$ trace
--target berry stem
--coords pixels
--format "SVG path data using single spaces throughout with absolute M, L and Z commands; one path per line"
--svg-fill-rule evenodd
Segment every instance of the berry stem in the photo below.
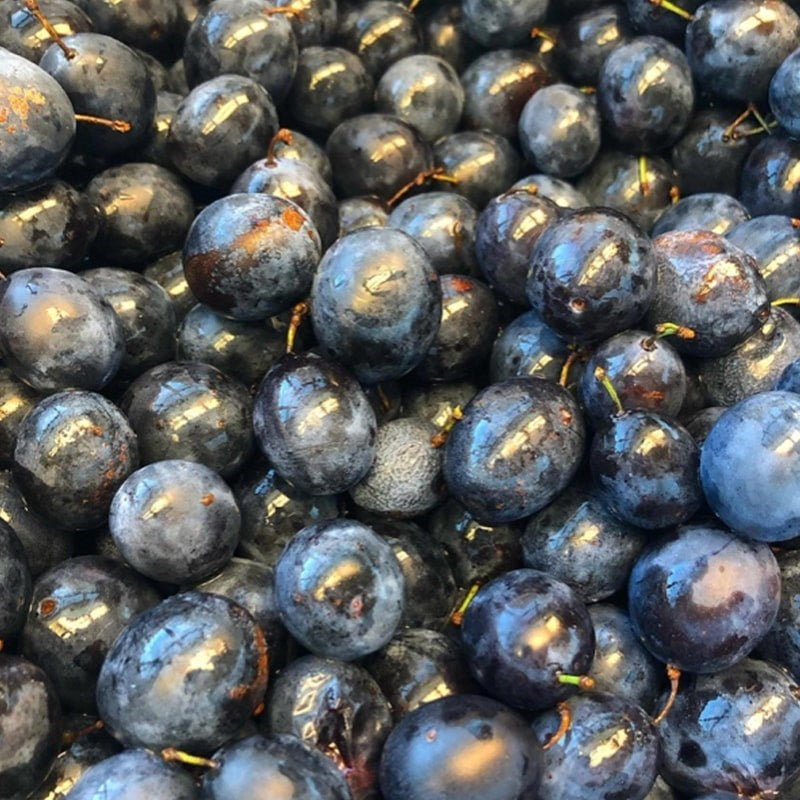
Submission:
M 410 181 L 399 189 L 388 199 L 387 204 L 390 208 L 406 195 L 411 189 L 422 186 L 429 180 L 436 180 L 453 184 L 457 184 L 458 180 L 450 176 L 446 175 L 443 167 L 437 167 L 432 169 L 423 171 L 419 173 Z
M 67 59 L 71 60 L 76 57 L 76 52 L 65 43 L 60 35 L 52 24 L 41 11 L 38 0 L 25 0 L 25 6 L 32 15 L 42 26 L 54 42 L 62 51 Z
M 568 355 L 563 364 L 560 372 L 558 384 L 566 389 L 568 383 L 569 375 L 571 367 L 579 359 L 579 354 L 577 350 L 572 350 Z
M 161 751 L 162 758 L 168 762 L 177 762 L 191 766 L 202 767 L 212 769 L 219 769 L 219 763 L 210 759 L 198 756 L 195 756 L 175 748 L 166 748 Z
M 590 691 L 596 689 L 596 682 L 591 676 L 585 675 L 576 675 L 561 673 L 557 673 L 557 683 L 575 686 L 584 691 Z
M 572 720 L 570 708 L 566 702 L 562 701 L 557 704 L 557 710 L 560 715 L 560 723 L 558 728 L 554 733 L 542 747 L 544 751 L 549 750 L 562 739 L 569 729 Z
M 681 670 L 670 663 L 665 670 L 670 681 L 670 693 L 664 706 L 658 714 L 653 720 L 653 725 L 659 725 L 671 710 L 677 696 L 681 674 Z
M 726 142 L 737 139 L 740 135 L 736 133 L 736 128 L 750 116 L 752 112 L 752 106 L 748 106 L 741 114 L 736 117 L 733 121 L 723 132 L 723 137 L 722 135 L 723 142 Z
M 119 133 L 128 133 L 131 129 L 131 124 L 126 121 L 117 119 L 111 120 L 93 115 L 81 114 L 74 114 L 76 121 L 81 122 L 95 124 L 110 128 L 112 130 Z
M 553 47 L 557 45 L 557 39 L 545 30 L 535 25 L 530 32 L 530 38 L 540 38 L 547 42 Z
M 800 305 L 800 297 L 795 297 L 787 296 L 785 297 L 780 297 L 770 302 L 770 306 L 777 307 L 785 305 Z
M 763 130 L 768 135 L 772 135 L 771 128 L 769 124 L 765 118 L 761 113 L 755 104 L 751 103 L 750 106 L 753 115 Z
M 80 729 L 72 731 L 65 731 L 62 736 L 62 743 L 65 745 L 70 745 L 78 739 L 85 736 L 103 729 L 104 725 L 103 721 L 98 719 L 95 722 Z
M 450 620 L 453 625 L 458 626 L 462 624 L 464 615 L 468 607 L 474 598 L 480 588 L 480 584 L 476 583 L 471 586 L 462 602 L 451 615 Z
M 696 338 L 696 332 L 691 328 L 671 322 L 658 323 L 654 327 L 656 338 L 662 338 L 674 335 L 685 340 L 690 340 Z
M 617 410 L 617 414 L 620 415 L 624 414 L 624 409 L 619 395 L 603 367 L 597 366 L 594 371 L 594 377 L 602 384 L 612 401 Z
M 692 21 L 694 18 L 692 14 L 669 0 L 649 0 L 650 3 L 654 5 L 669 11 L 688 21 Z
M 294 349 L 297 332 L 303 320 L 310 312 L 310 305 L 308 301 L 302 301 L 293 306 L 292 313 L 287 332 L 286 347 L 286 353 L 292 353 Z
M 278 141 L 288 145 L 292 145 L 293 139 L 292 134 L 290 130 L 286 128 L 280 128 L 271 139 L 267 151 L 266 160 L 266 164 L 271 167 L 276 166 L 276 160 L 274 151 Z
M 680 189 L 677 185 L 672 185 L 669 190 L 669 195 L 670 201 L 672 205 L 676 204 L 681 198 Z

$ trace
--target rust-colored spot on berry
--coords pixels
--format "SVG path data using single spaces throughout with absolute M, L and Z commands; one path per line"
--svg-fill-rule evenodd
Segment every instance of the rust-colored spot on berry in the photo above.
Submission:
M 566 408 L 560 408 L 560 417 L 562 424 L 566 425 L 570 425 L 573 420 L 573 416 L 570 411 Z
M 426 732 L 425 737 L 426 741 L 431 742 L 435 741 L 437 738 L 437 732 L 435 728 L 431 728 Z
M 52 596 L 44 599 L 39 603 L 38 610 L 38 614 L 44 617 L 48 617 L 56 611 L 58 607 L 57 601 Z
M 293 208 L 288 208 L 282 212 L 281 216 L 285 224 L 293 230 L 296 231 L 300 230 L 305 220 L 302 214 L 297 210 Z
M 102 426 L 94 425 L 89 429 L 92 434 L 96 436 L 100 436 L 103 434 L 103 430 Z
M 214 503 L 215 497 L 213 493 L 210 492 L 202 497 L 200 502 L 205 506 L 209 506 Z
M 457 276 L 452 276 L 450 282 L 454 289 L 459 292 L 469 292 L 474 288 L 474 284 L 470 279 L 456 275 Z
M 247 696 L 250 688 L 246 685 L 242 685 L 240 684 L 230 689 L 227 694 L 230 699 L 236 700 L 240 700 Z

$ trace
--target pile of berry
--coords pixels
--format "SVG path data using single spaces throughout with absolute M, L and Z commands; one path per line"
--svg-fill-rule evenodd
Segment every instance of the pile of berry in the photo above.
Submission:
M 393 0 L 1 0 L 0 22 L 0 800 L 699 800 L 800 798 L 800 270 L 800 1 L 789 0 Z

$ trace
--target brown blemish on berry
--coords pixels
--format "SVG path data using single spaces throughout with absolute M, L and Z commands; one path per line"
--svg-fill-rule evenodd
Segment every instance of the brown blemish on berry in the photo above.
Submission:
M 288 208 L 282 212 L 281 217 L 285 224 L 293 230 L 296 231 L 300 230 L 304 222 L 304 217 L 300 212 L 293 208 Z
M 51 597 L 47 597 L 39 603 L 38 610 L 39 616 L 48 617 L 56 611 L 58 607 L 57 601 Z
M 450 282 L 454 289 L 459 292 L 469 292 L 475 287 L 472 281 L 466 278 L 456 275 L 457 276 L 452 276 Z
M 214 503 L 215 497 L 213 493 L 210 492 L 202 497 L 200 502 L 205 506 L 209 506 Z

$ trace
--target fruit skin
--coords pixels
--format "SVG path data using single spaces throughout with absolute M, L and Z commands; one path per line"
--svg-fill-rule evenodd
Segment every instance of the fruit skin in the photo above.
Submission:
M 268 657 L 262 631 L 247 610 L 222 596 L 186 591 L 170 597 L 136 617 L 116 640 L 102 666 L 97 686 L 97 703 L 101 718 L 112 735 L 128 747 L 144 747 L 154 750 L 172 747 L 194 753 L 207 754 L 221 746 L 238 732 L 263 699 L 267 680 Z
M 114 495 L 120 485 L 139 466 L 139 451 L 137 438 L 127 419 L 117 407 L 100 394 L 79 390 L 69 390 L 50 395 L 39 402 L 26 417 L 19 430 L 14 455 L 14 475 L 26 497 L 53 525 L 66 530 L 86 530 L 97 527 L 105 521 Z
M 471 671 L 491 695 L 512 706 L 532 710 L 543 710 L 575 693 L 576 687 L 558 682 L 558 674 L 585 675 L 591 664 L 595 646 L 594 632 L 590 616 L 580 597 L 567 585 L 538 570 L 521 569 L 508 572 L 482 587 L 468 606 L 462 624 L 462 643 Z
M 644 800 L 657 776 L 659 749 L 658 735 L 650 717 L 634 702 L 603 692 L 593 692 L 569 698 L 566 702 L 571 714 L 570 726 L 562 738 L 543 754 L 543 776 L 536 800 L 585 800 L 588 796 L 600 800 L 612 800 L 623 797 L 627 800 Z M 559 714 L 551 710 L 536 718 L 531 726 L 542 746 L 548 742 L 559 726 Z
M 0 740 L 4 744 L 0 753 L 0 799 L 5 800 L 25 800 L 46 775 L 60 750 L 62 730 L 62 717 L 56 694 L 51 682 L 44 672 L 23 658 L 0 653 Z
M 252 321 L 263 320 L 288 309 L 307 294 L 322 251 L 318 232 L 306 212 L 293 202 L 273 194 L 229 194 L 203 209 L 191 225 L 183 249 L 184 272 L 189 286 L 197 299 L 220 313 L 238 320 Z
M 73 107 L 66 93 L 54 79 L 38 66 L 4 48 L 0 48 L 0 102 L 5 110 L 12 98 L 24 97 L 27 91 L 32 100 L 11 107 L 11 113 L 0 125 L 0 192 L 15 192 L 50 179 L 68 156 L 74 141 L 76 130 Z M 24 130 L 18 127 L 24 122 Z
M 315 333 L 320 343 L 340 362 L 351 369 L 360 382 L 372 383 L 396 379 L 408 373 L 420 362 L 435 339 L 441 316 L 441 291 L 439 278 L 422 247 L 404 232 L 390 228 L 371 227 L 355 231 L 341 238 L 325 253 L 316 271 L 311 292 L 311 316 Z
M 710 675 L 684 675 L 673 708 L 659 726 L 662 774 L 676 790 L 693 794 L 715 790 L 750 796 L 782 796 L 781 791 L 800 771 L 800 701 L 794 694 L 795 686 L 788 674 L 778 666 L 766 662 L 746 659 L 737 665 Z
M 152 579 L 175 584 L 197 581 L 208 577 L 226 565 L 238 546 L 241 516 L 232 491 L 215 471 L 199 463 L 182 460 L 167 460 L 148 464 L 130 475 L 117 491 L 111 504 L 108 521 L 111 534 L 124 559 L 139 572 Z
M 555 331 L 566 338 L 592 342 L 604 339 L 635 324 L 644 316 L 651 304 L 655 290 L 656 260 L 649 240 L 623 213 L 607 208 L 588 208 L 567 215 L 548 227 L 537 240 L 530 257 L 526 293 L 531 305 Z
M 662 662 L 673 664 L 682 670 L 697 673 L 715 672 L 731 666 L 746 656 L 769 630 L 777 615 L 781 594 L 780 572 L 776 559 L 766 544 L 741 539 L 725 529 L 711 525 L 688 525 L 656 540 L 642 555 L 632 569 L 629 584 L 629 607 L 633 628 L 644 645 Z
M 0 519 L 0 641 L 15 635 L 23 626 L 32 591 L 32 580 L 23 544 L 10 526 Z
M 159 602 L 159 596 L 149 583 L 124 565 L 98 556 L 88 555 L 66 560 L 39 577 L 35 583 L 22 639 L 23 651 L 32 662 L 41 666 L 50 677 L 64 706 L 96 714 L 95 686 L 100 667 L 113 642 L 133 617 Z M 78 629 L 72 625 L 76 619 L 86 623 Z
M 145 797 L 151 800 L 197 800 L 198 795 L 193 778 L 179 766 L 165 762 L 160 756 L 142 749 L 129 749 L 103 760 L 86 771 L 68 793 L 71 800 L 137 800 Z
M 224 747 L 212 756 L 219 767 L 204 773 L 200 798 L 204 800 L 239 800 L 246 797 L 250 800 L 266 800 L 283 795 L 311 800 L 350 800 L 350 793 L 344 780 L 333 764 L 321 754 L 293 736 L 275 735 L 270 737 L 251 736 Z
M 275 364 L 262 381 L 254 402 L 253 421 L 257 443 L 281 477 L 301 491 L 316 495 L 331 495 L 345 491 L 362 479 L 375 459 L 377 427 L 375 415 L 367 397 L 354 377 L 337 363 L 313 353 L 286 354 Z
M 542 768 L 541 752 L 531 731 L 522 718 L 497 701 L 477 695 L 459 695 L 439 699 L 406 714 L 392 731 L 385 746 L 380 765 L 380 784 L 384 800 L 462 800 L 466 798 L 490 797 L 494 800 L 532 800 L 536 797 Z
M 375 681 L 363 667 L 337 660 L 308 655 L 296 659 L 279 674 L 275 681 L 268 706 L 261 723 L 271 735 L 289 734 L 320 751 L 336 765 L 347 781 L 354 800 L 364 800 L 375 797 L 378 765 L 384 743 L 392 727 L 392 718 L 389 704 Z
M 800 435 L 800 396 L 792 392 L 774 391 L 752 395 L 728 409 L 714 425 L 704 443 L 700 455 L 700 480 L 707 501 L 712 510 L 739 535 L 765 542 L 781 542 L 800 535 L 800 458 L 795 441 Z
M 124 334 L 118 318 L 110 304 L 88 282 L 65 270 L 46 268 L 34 268 L 16 271 L 0 284 L 0 350 L 7 364 L 20 379 L 39 391 L 51 392 L 69 388 L 79 388 L 97 391 L 104 387 L 118 371 L 124 355 Z
M 581 411 L 571 394 L 561 387 L 536 378 L 513 378 L 491 385 L 477 394 L 464 410 L 464 415 L 451 432 L 445 447 L 443 470 L 445 481 L 452 495 L 481 522 L 491 525 L 522 519 L 546 505 L 567 486 L 575 473 L 583 456 L 585 433 Z
M 284 550 L 275 568 L 276 597 L 284 626 L 305 647 L 318 655 L 350 661 L 380 649 L 391 639 L 401 619 L 404 605 L 404 581 L 402 572 L 390 545 L 365 524 L 352 520 L 337 519 L 307 526 L 295 535 Z

